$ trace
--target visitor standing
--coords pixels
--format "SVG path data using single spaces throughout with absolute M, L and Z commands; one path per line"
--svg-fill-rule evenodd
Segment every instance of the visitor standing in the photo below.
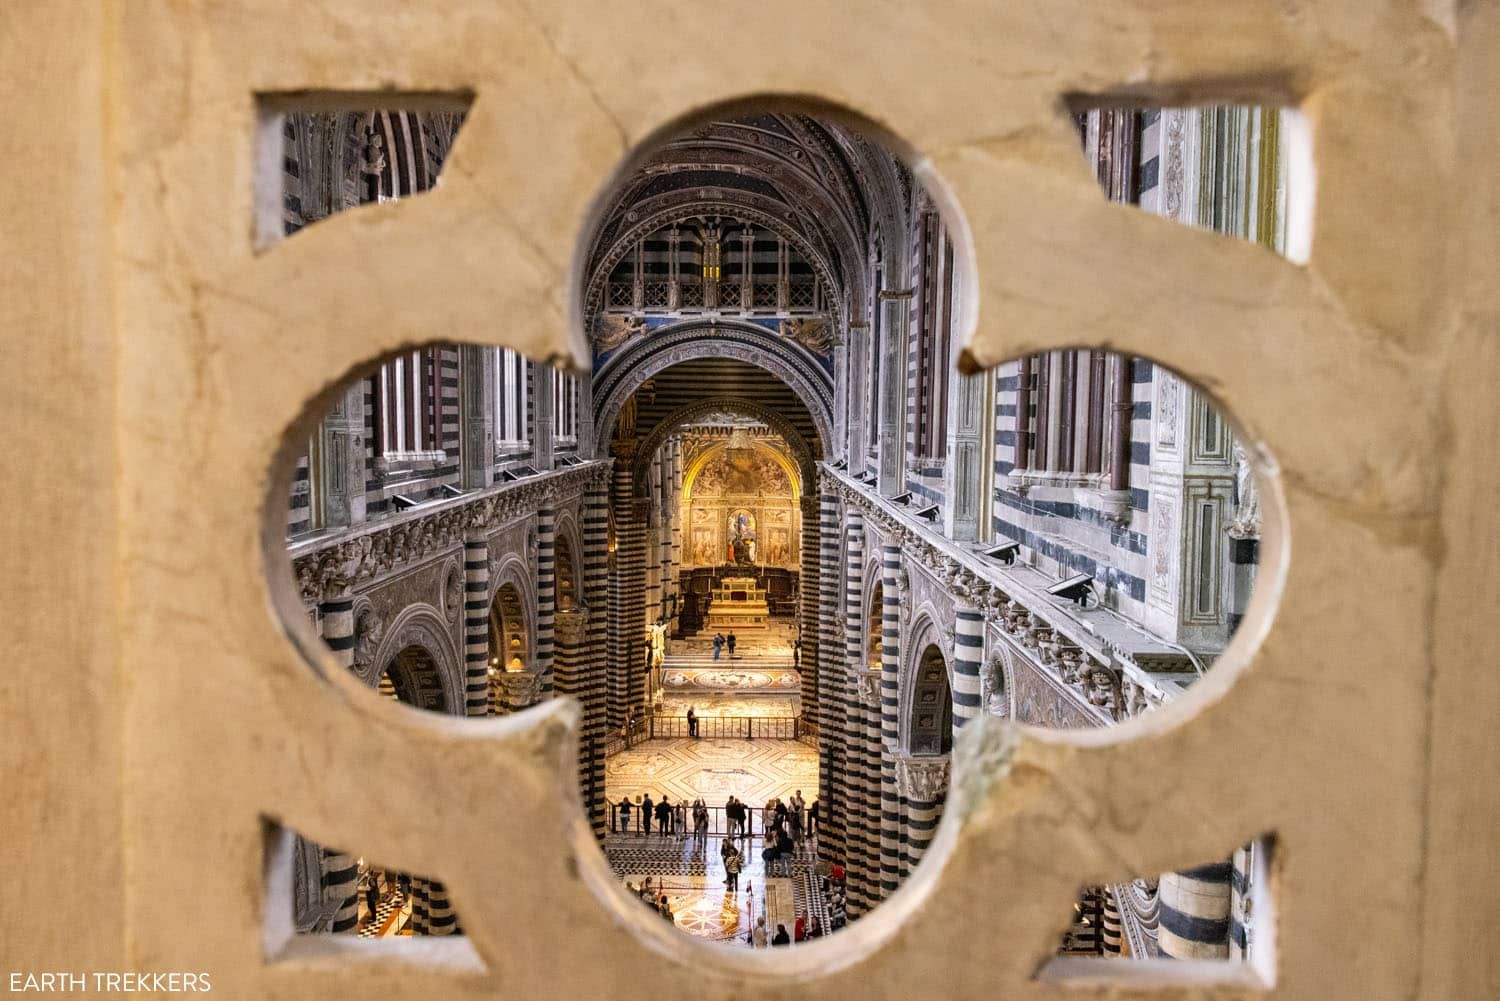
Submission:
M 688 733 L 690 737 L 698 738 L 698 722 L 694 707 L 691 706 L 687 712 Z
M 816 836 L 819 823 L 820 807 L 820 801 L 815 799 L 808 810 L 807 836 L 811 838 Z
M 791 944 L 791 938 L 784 924 L 777 923 L 777 932 L 771 941 L 771 945 L 776 946 L 782 946 Z
M 648 837 L 651 833 L 651 829 L 653 814 L 653 802 L 648 792 L 645 796 L 643 804 L 642 813 L 644 824 L 644 832 Z
M 693 803 L 693 817 L 695 833 L 700 843 L 706 844 L 709 827 L 709 811 L 701 796 Z
M 713 660 L 717 661 L 720 657 L 721 650 L 724 643 L 724 638 L 722 634 L 716 633 L 713 638 Z
M 768 946 L 767 933 L 765 926 L 765 918 L 762 916 L 757 919 L 757 923 L 751 934 L 751 943 L 754 948 L 764 948 Z
M 631 829 L 630 825 L 632 805 L 628 795 L 624 795 L 619 803 L 617 817 L 619 825 L 619 829 L 624 833 L 629 833 Z M 612 830 L 616 829 L 612 823 Z
M 736 636 L 732 630 L 728 633 L 726 641 L 728 653 L 731 658 L 733 658 L 736 645 Z
M 730 845 L 729 852 L 723 859 L 726 875 L 725 884 L 730 893 L 737 893 L 739 874 L 743 866 L 743 856 L 733 847 L 732 843 L 725 842 Z
M 655 808 L 655 812 L 659 833 L 666 835 L 671 833 L 672 808 L 669 803 L 667 795 L 663 794 L 661 799 Z
M 373 871 L 367 876 L 366 891 L 366 903 L 369 913 L 368 922 L 372 923 L 376 920 L 378 904 L 380 897 L 377 884 L 379 879 Z

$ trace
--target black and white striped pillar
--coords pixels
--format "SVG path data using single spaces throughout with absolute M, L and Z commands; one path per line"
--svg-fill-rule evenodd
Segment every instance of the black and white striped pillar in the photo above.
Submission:
M 550 504 L 539 509 L 537 513 L 537 595 L 536 646 L 533 664 L 530 669 L 540 677 L 540 698 L 544 700 L 552 697 L 555 680 L 554 647 L 554 623 L 556 607 L 556 579 L 555 558 L 556 536 L 556 511 Z
M 980 676 L 984 655 L 984 621 L 982 611 L 968 598 L 956 600 L 953 664 L 952 707 L 954 738 L 956 739 L 961 728 L 982 713 Z
M 816 704 L 816 683 L 820 650 L 819 617 L 821 594 L 819 534 L 822 524 L 822 496 L 805 495 L 801 500 L 799 603 L 800 642 L 798 652 L 798 660 L 801 677 L 801 695 L 805 712 L 807 706 Z
M 843 568 L 839 558 L 841 507 L 838 496 L 830 492 L 821 496 L 818 548 L 819 587 L 817 624 L 819 643 L 819 653 L 810 675 L 804 665 L 802 676 L 802 711 L 805 717 L 822 720 L 822 680 L 824 674 L 837 676 L 842 673 L 838 668 L 844 652 L 842 593 Z M 820 741 L 827 736 L 820 731 Z
M 359 866 L 354 855 L 324 848 L 321 857 L 321 876 L 324 901 L 337 901 L 338 905 L 330 924 L 330 930 L 335 933 L 353 932 L 357 926 L 358 914 L 357 891 Z M 355 642 L 354 621 L 354 597 L 346 589 L 323 600 L 320 607 L 322 637 L 340 666 L 346 669 L 352 668 Z
M 601 476 L 590 481 L 585 494 L 582 532 L 583 554 L 583 595 L 589 612 L 585 634 L 585 672 L 579 696 L 584 705 L 583 740 L 597 747 L 599 752 L 590 758 L 593 770 L 588 787 L 595 792 L 587 807 L 595 833 L 602 838 L 606 827 L 607 806 L 605 799 L 605 763 L 603 751 L 608 735 L 608 665 L 607 661 L 608 613 L 608 495 L 606 480 Z
M 497 710 L 489 678 L 489 558 L 487 541 L 481 532 L 466 533 L 464 541 L 465 710 L 467 715 L 493 715 Z
M 1231 895 L 1231 862 L 1225 861 L 1161 876 L 1159 887 L 1160 910 L 1158 941 L 1164 956 L 1177 959 L 1226 959 L 1229 954 L 1229 918 Z
M 1105 887 L 1101 894 L 1103 902 L 1102 935 L 1102 947 L 1105 957 L 1117 957 L 1121 954 L 1122 924 L 1116 887 Z
M 880 730 L 880 892 L 882 900 L 896 889 L 900 875 L 900 835 L 901 817 L 899 789 L 897 784 L 895 755 L 899 742 L 899 671 L 901 646 L 900 625 L 900 603 L 905 592 L 900 580 L 901 552 L 898 544 L 887 543 L 882 546 L 882 582 L 883 586 Z
M 905 811 L 903 858 L 903 878 L 922 861 L 931 843 L 942 815 L 949 779 L 949 760 L 947 756 L 934 757 L 910 756 L 898 760 L 898 780 Z

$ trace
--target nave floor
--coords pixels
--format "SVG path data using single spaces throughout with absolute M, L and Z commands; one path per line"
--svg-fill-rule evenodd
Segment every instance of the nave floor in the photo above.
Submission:
M 740 842 L 746 859 L 737 894 L 726 889 L 720 853 L 722 839 L 712 835 L 700 841 L 692 836 L 623 834 L 613 833 L 606 839 L 606 854 L 615 873 L 626 883 L 637 887 L 650 875 L 654 885 L 669 896 L 677 928 L 698 938 L 744 945 L 757 916 L 765 915 L 769 934 L 773 934 L 778 922 L 793 930 L 798 913 L 818 918 L 820 927 L 828 927 L 828 916 L 817 886 L 820 878 L 815 859 L 815 842 L 809 839 L 800 846 L 789 877 L 767 877 L 761 854 L 763 840 L 757 836 Z
M 809 804 L 818 796 L 818 757 L 816 749 L 799 741 L 696 738 L 665 740 L 649 740 L 611 756 L 606 763 L 606 799 L 614 805 L 627 795 L 632 801 L 648 793 L 656 801 L 665 792 L 672 802 L 702 796 L 710 807 L 723 807 L 731 794 L 753 807 L 761 807 L 774 796 L 789 800 L 799 788 Z

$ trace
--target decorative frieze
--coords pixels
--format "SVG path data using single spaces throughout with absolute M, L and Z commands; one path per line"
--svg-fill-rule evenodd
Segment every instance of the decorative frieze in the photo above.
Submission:
M 481 495 L 434 505 L 430 511 L 405 515 L 369 525 L 354 531 L 292 548 L 292 567 L 303 601 L 309 604 L 376 579 L 445 550 L 462 545 L 465 531 L 480 530 L 533 512 L 583 490 L 592 482 L 601 482 L 608 474 L 608 462 L 592 462 L 493 489 Z

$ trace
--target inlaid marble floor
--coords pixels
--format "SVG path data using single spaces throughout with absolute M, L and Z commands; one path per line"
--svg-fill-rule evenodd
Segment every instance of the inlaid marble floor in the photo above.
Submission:
M 745 864 L 740 876 L 738 892 L 731 893 L 725 886 L 718 836 L 704 839 L 612 834 L 606 840 L 606 854 L 615 873 L 630 887 L 638 887 L 650 876 L 654 891 L 668 894 L 677 927 L 688 934 L 714 941 L 744 944 L 756 917 L 765 916 L 772 931 L 778 921 L 792 928 L 798 913 L 808 913 L 808 874 L 815 864 L 811 841 L 801 846 L 795 868 L 796 878 L 767 878 L 761 854 L 762 840 L 756 837 L 741 842 Z
M 663 698 L 664 714 L 670 716 L 684 716 L 691 707 L 697 717 L 790 717 L 798 715 L 800 708 L 800 697 L 795 694 L 761 694 L 746 696 L 728 693 L 696 691 L 686 692 L 668 690 Z
M 722 807 L 731 794 L 757 808 L 775 796 L 789 799 L 798 788 L 809 803 L 818 795 L 818 761 L 816 749 L 795 740 L 684 739 L 650 740 L 610 757 L 606 764 L 606 794 L 609 802 L 618 803 L 623 796 L 635 797 L 649 793 L 655 801 L 665 792 L 672 802 L 702 796 L 710 807 Z

